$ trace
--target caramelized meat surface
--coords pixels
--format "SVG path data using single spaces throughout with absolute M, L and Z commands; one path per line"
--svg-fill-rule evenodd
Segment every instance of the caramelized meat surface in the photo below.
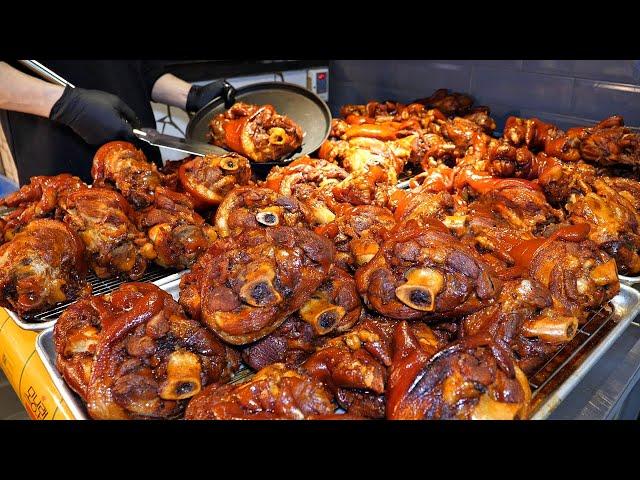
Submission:
M 22 316 L 42 311 L 60 302 L 71 300 L 80 294 L 91 291 L 85 280 L 87 269 L 85 258 L 85 248 L 80 238 L 68 227 L 59 221 L 47 219 L 38 219 L 31 222 L 8 242 L 0 246 L 0 306 L 8 308 Z
M 499 294 L 500 283 L 490 267 L 472 250 L 450 235 L 443 224 L 434 221 L 427 228 L 410 219 L 408 223 L 399 225 L 389 236 L 373 259 L 357 271 L 355 276 L 358 289 L 366 304 L 383 315 L 398 319 L 418 319 L 439 316 L 457 316 L 467 314 L 479 309 L 491 302 Z
M 136 213 L 136 225 L 140 230 L 145 232 L 150 241 L 140 252 L 149 260 L 154 260 L 159 266 L 183 269 L 191 267 L 196 260 L 210 245 L 217 238 L 217 234 L 212 226 L 205 223 L 203 218 L 194 211 L 192 202 L 183 194 L 160 187 L 155 192 L 153 205 L 146 208 Z
M 316 228 L 315 232 L 332 240 L 336 248 L 336 262 L 345 270 L 354 270 L 370 261 L 378 251 L 380 243 L 384 240 L 386 234 L 393 229 L 396 223 L 392 214 L 388 209 L 371 205 L 361 205 L 356 207 L 344 206 L 338 210 L 337 218 L 332 222 Z
M 256 420 L 279 419 L 302 420 L 318 416 L 331 415 L 336 410 L 332 394 L 318 381 L 298 371 L 287 369 L 284 364 L 276 363 L 259 371 L 249 380 L 238 385 L 211 385 L 205 389 L 190 402 L 186 412 L 186 420 L 228 420 L 239 419 Z
M 516 418 L 526 418 L 531 396 L 529 384 L 522 370 L 516 365 L 510 352 L 486 335 L 482 335 L 464 338 L 434 352 L 434 345 L 423 347 L 402 323 L 398 328 L 394 340 L 394 356 L 387 397 L 387 418 L 411 420 L 424 419 L 481 419 L 510 420 Z
M 327 278 L 334 258 L 334 249 L 330 241 L 321 237 L 306 229 L 286 227 L 277 227 L 264 230 L 250 230 L 237 237 L 217 240 L 195 265 L 190 273 L 182 277 L 180 301 L 194 318 L 198 318 L 225 341 L 234 344 L 246 344 L 264 337 L 280 326 L 288 316 L 304 306 Z
M 136 209 L 143 208 L 152 204 L 155 189 L 162 184 L 162 177 L 154 163 L 148 161 L 144 153 L 129 142 L 115 141 L 102 145 L 95 154 L 91 173 L 95 186 L 115 187 Z
M 312 215 L 305 205 L 301 203 L 293 197 L 281 195 L 268 188 L 246 186 L 248 187 L 235 187 L 225 198 L 217 210 L 215 216 L 215 223 L 218 233 L 221 237 L 236 236 L 246 229 L 265 228 L 284 226 L 294 227 L 305 226 Z
M 152 284 L 142 283 L 129 283 L 121 286 L 111 294 L 86 298 L 72 305 L 61 316 L 53 329 L 58 368 L 71 388 L 86 402 L 89 415 L 95 419 L 172 418 L 182 414 L 188 400 L 210 383 L 227 381 L 239 366 L 239 354 L 224 344 L 197 322 L 186 317 L 182 309 L 170 295 Z
M 228 110 L 212 119 L 210 126 L 210 142 L 221 147 L 229 149 L 254 161 L 259 162 L 275 161 L 285 157 L 295 151 L 302 145 L 303 135 L 301 127 L 288 117 L 278 114 L 272 105 L 253 105 L 237 102 Z
M 138 230 L 132 222 L 133 212 L 130 206 L 118 192 L 107 188 L 82 188 L 65 197 L 60 203 L 61 214 L 65 223 L 80 236 L 85 245 L 90 266 L 99 278 L 103 278 L 123 274 L 134 280 L 140 278 L 146 269 L 147 261 L 139 251 L 148 242 L 143 233 Z
M 206 209 L 219 205 L 234 187 L 248 184 L 251 177 L 251 170 L 249 162 L 246 158 L 234 153 L 222 156 L 210 155 L 203 157 L 192 157 L 176 162 L 168 162 L 164 170 L 168 172 L 177 172 L 177 183 L 182 191 L 187 195 L 197 209 Z
M 19 190 L 0 200 L 0 206 L 5 206 L 14 209 L 3 218 L 0 232 L 4 241 L 9 240 L 32 220 L 42 218 L 53 217 L 58 206 L 60 199 L 80 189 L 88 187 L 78 178 L 65 173 L 55 176 L 42 176 L 32 177 L 30 183 L 24 186 Z

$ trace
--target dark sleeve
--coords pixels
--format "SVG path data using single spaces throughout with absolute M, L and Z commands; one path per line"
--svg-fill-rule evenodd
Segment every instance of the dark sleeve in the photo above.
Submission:
M 151 96 L 151 92 L 155 83 L 159 77 L 166 73 L 168 73 L 166 69 L 166 61 L 162 60 L 145 60 L 141 62 L 141 71 L 147 90 L 149 96 Z

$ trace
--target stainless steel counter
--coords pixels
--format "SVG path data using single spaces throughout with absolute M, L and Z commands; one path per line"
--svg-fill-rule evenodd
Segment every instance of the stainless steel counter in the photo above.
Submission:
M 635 320 L 618 339 L 568 396 L 548 418 L 553 420 L 566 419 L 584 419 L 589 420 L 612 419 L 637 419 L 640 408 L 640 355 L 640 315 Z

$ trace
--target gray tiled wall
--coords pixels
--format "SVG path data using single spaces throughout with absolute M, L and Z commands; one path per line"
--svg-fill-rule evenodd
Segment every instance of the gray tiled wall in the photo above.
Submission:
M 478 104 L 489 105 L 500 130 L 509 115 L 536 117 L 552 122 L 563 128 L 593 123 L 615 113 L 623 115 L 627 125 L 640 126 L 640 61 L 636 60 L 385 60 L 339 60 L 330 62 L 330 105 L 334 115 L 345 103 L 362 103 L 367 101 L 392 99 L 404 102 L 429 95 L 438 88 L 447 88 L 472 95 Z

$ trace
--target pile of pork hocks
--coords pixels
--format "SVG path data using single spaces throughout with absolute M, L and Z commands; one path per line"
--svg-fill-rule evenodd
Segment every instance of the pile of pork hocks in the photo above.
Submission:
M 640 137 L 623 126 L 621 117 L 612 117 L 595 126 L 564 131 L 536 119 L 509 118 L 502 138 L 490 135 L 496 126 L 485 107 L 475 107 L 467 96 L 441 91 L 407 106 L 391 102 L 345 106 L 316 158 L 302 158 L 285 167 L 274 168 L 265 181 L 253 183 L 248 161 L 239 155 L 186 159 L 158 171 L 134 147 L 122 142 L 107 144 L 95 155 L 93 188 L 70 176 L 37 179 L 4 202 L 17 209 L 0 224 L 5 242 L 0 248 L 1 303 L 23 315 L 83 294 L 59 319 L 54 330 L 59 368 L 69 385 L 82 397 L 92 418 L 185 418 L 196 419 L 268 418 L 314 419 L 343 418 L 435 419 L 440 418 L 527 418 L 531 394 L 526 377 L 575 336 L 581 324 L 619 291 L 618 274 L 640 275 L 640 183 L 635 180 L 640 162 Z M 192 269 L 181 280 L 179 303 L 152 284 L 128 283 L 109 295 L 90 297 L 84 278 L 89 267 L 99 276 L 124 275 L 136 280 L 151 260 L 163 266 Z M 396 188 L 398 176 L 409 163 L 422 169 L 407 191 Z M 240 385 L 226 384 L 243 362 L 258 373 Z M 339 406 L 347 414 L 334 415 Z

